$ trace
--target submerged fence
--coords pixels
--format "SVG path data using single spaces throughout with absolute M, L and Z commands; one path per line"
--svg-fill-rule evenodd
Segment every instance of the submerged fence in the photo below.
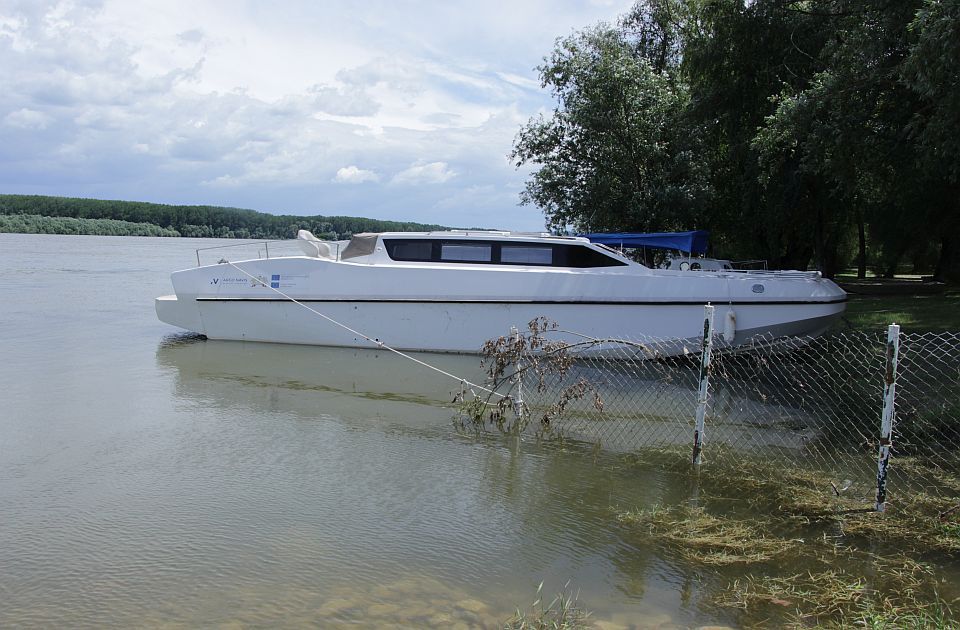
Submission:
M 529 365 L 520 371 L 518 393 L 532 420 L 567 437 L 600 443 L 606 449 L 632 451 L 648 448 L 689 448 L 692 463 L 719 453 L 750 454 L 830 471 L 839 484 L 859 483 L 875 488 L 876 509 L 883 510 L 888 487 L 922 483 L 924 492 L 960 497 L 960 341 L 960 333 L 902 333 L 897 326 L 875 333 L 846 331 L 815 338 L 760 339 L 734 351 L 709 342 L 714 339 L 709 306 L 704 337 L 678 353 L 675 341 L 668 349 L 656 340 L 604 340 L 599 354 L 581 353 L 558 369 Z

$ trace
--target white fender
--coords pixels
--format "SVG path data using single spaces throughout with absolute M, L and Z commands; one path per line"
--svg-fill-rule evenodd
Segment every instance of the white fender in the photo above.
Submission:
M 723 335 L 724 341 L 732 344 L 736 333 L 736 313 L 731 307 L 726 313 L 724 322 Z

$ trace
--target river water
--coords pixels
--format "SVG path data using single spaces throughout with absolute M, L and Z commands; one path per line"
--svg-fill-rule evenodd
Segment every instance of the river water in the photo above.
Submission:
M 384 352 L 209 341 L 185 335 L 155 319 L 153 297 L 171 292 L 168 272 L 192 265 L 195 248 L 224 241 L 147 238 L 0 234 L 0 260 L 6 276 L 0 287 L 0 382 L 4 383 L 0 427 L 0 626 L 126 626 L 174 622 L 194 626 L 232 622 L 260 625 L 344 622 L 444 625 L 460 621 L 491 625 L 532 602 L 539 582 L 549 594 L 569 583 L 596 618 L 626 625 L 640 621 L 694 625 L 715 620 L 690 598 L 689 577 L 622 536 L 611 513 L 614 506 L 634 507 L 676 492 L 666 477 L 637 478 L 597 464 L 589 450 L 463 437 L 454 430 L 450 400 L 457 384 Z M 451 371 L 477 377 L 479 361 L 472 357 L 429 356 Z
M 705 578 L 697 570 L 650 546 L 615 520 L 615 509 L 683 502 L 690 490 L 680 478 L 653 467 L 642 473 L 588 447 L 462 436 L 453 428 L 451 400 L 457 384 L 386 352 L 211 341 L 181 333 L 156 319 L 152 299 L 172 291 L 168 272 L 193 265 L 195 248 L 224 241 L 147 238 L 0 234 L 0 261 L 5 275 L 0 287 L 0 380 L 4 385 L 0 425 L 0 627 L 91 627 L 240 624 L 245 626 L 368 625 L 492 627 L 532 602 L 540 582 L 548 599 L 566 585 L 605 627 L 684 627 L 733 622 L 736 618 L 706 603 Z M 428 356 L 427 360 L 461 376 L 480 377 L 476 357 Z

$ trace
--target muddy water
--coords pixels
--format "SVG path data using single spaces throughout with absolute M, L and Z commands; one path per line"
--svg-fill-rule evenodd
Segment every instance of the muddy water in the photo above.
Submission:
M 736 615 L 709 603 L 720 577 L 688 564 L 615 520 L 615 510 L 686 502 L 692 497 L 689 477 L 660 468 L 623 465 L 622 455 L 599 453 L 587 446 L 460 436 L 453 428 L 451 401 L 458 385 L 385 352 L 209 341 L 183 334 L 155 320 L 152 299 L 170 291 L 168 271 L 190 266 L 195 248 L 210 242 L 190 239 L 0 235 L 0 261 L 5 272 L 0 288 L 0 380 L 4 385 L 0 426 L 0 627 L 91 627 L 240 624 L 252 626 L 347 624 L 490 628 L 532 602 L 539 582 L 549 594 L 569 586 L 596 621 L 609 627 L 683 627 L 738 623 Z M 469 357 L 429 356 L 443 369 L 472 378 L 479 376 L 478 360 Z

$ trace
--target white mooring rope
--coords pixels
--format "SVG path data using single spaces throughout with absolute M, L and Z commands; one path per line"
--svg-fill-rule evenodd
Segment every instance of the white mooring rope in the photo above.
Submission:
M 379 340 L 375 339 L 344 324 L 286 294 L 277 288 L 271 286 L 260 278 L 254 276 L 232 262 L 225 260 L 225 262 L 254 281 L 275 292 L 285 298 L 333 324 L 342 328 L 358 336 L 379 347 L 450 378 L 504 399 L 504 395 L 451 373 L 394 348 Z

